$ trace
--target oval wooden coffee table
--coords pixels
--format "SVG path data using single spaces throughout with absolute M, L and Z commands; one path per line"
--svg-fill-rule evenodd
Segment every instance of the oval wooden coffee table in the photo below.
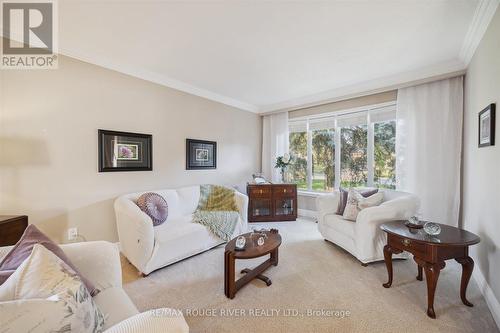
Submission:
M 469 246 L 479 243 L 480 239 L 477 235 L 462 229 L 451 226 L 440 224 L 441 229 L 441 233 L 435 236 L 431 236 L 425 233 L 424 229 L 412 229 L 404 225 L 404 221 L 395 221 L 387 223 L 381 225 L 381 229 L 387 233 L 387 244 L 384 248 L 384 256 L 388 274 L 388 282 L 382 285 L 386 288 L 390 288 L 393 280 L 392 254 L 398 254 L 404 251 L 412 253 L 414 260 L 418 266 L 418 271 L 417 280 L 423 281 L 422 271 L 425 271 L 427 285 L 428 299 L 428 304 L 427 313 L 429 317 L 436 318 L 434 307 L 434 299 L 436 287 L 440 272 L 445 266 L 445 260 L 454 259 L 462 265 L 462 272 L 460 292 L 460 296 L 464 305 L 469 306 L 474 306 L 466 299 L 466 292 L 467 286 L 473 271 L 474 263 L 473 259 L 469 255 Z
M 251 233 L 242 234 L 246 239 L 245 251 L 235 251 L 236 238 L 228 242 L 225 248 L 225 253 L 224 257 L 225 263 L 224 286 L 226 296 L 232 300 L 235 296 L 236 292 L 255 278 L 264 281 L 268 287 L 273 282 L 261 273 L 270 267 L 278 265 L 278 249 L 281 243 L 281 237 L 276 230 L 263 232 L 267 235 L 265 242 L 262 246 L 257 245 L 257 239 L 250 239 Z M 270 254 L 270 258 L 253 269 L 246 268 L 240 272 L 245 275 L 235 282 L 235 259 L 252 259 Z

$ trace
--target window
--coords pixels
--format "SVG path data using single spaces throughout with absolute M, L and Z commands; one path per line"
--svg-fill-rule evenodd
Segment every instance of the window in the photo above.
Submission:
M 394 120 L 390 121 L 378 122 L 374 124 L 374 185 L 377 187 L 384 188 L 395 189 L 396 178 L 395 169 L 396 161 L 395 144 L 396 122 Z
M 345 187 L 371 186 L 395 189 L 395 136 L 396 132 L 395 111 L 395 105 L 386 106 L 342 114 L 338 116 L 327 116 L 289 121 L 290 152 L 293 158 L 288 171 L 288 176 L 290 181 L 297 184 L 299 189 L 323 192 L 331 192 L 334 188 Z
M 290 153 L 293 157 L 293 161 L 288 169 L 288 176 L 291 182 L 297 184 L 298 189 L 308 189 L 307 180 L 307 122 L 297 122 L 295 123 L 291 122 L 289 126 L 289 147 Z
M 312 154 L 312 190 L 317 191 L 332 191 L 334 187 L 335 183 L 334 158 L 335 154 L 335 125 L 334 121 L 309 121 L 309 128 L 312 138 L 311 146 Z
M 342 127 L 341 130 L 341 187 L 350 187 L 367 186 L 367 125 L 357 125 L 356 126 Z

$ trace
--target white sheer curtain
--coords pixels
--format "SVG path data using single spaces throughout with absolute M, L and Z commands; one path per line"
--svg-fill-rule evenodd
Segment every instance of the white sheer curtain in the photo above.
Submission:
M 450 79 L 443 80 L 398 90 L 397 107 L 396 153 L 397 159 L 396 170 L 397 188 L 418 195 L 421 201 L 420 212 L 423 218 L 436 222 L 458 226 L 460 199 L 460 178 L 463 111 L 463 76 Z
M 281 181 L 281 176 L 279 170 L 274 168 L 277 156 L 281 156 L 289 151 L 288 122 L 288 111 L 274 114 L 263 116 L 263 136 L 262 159 L 262 172 L 267 179 L 273 182 L 277 183 Z

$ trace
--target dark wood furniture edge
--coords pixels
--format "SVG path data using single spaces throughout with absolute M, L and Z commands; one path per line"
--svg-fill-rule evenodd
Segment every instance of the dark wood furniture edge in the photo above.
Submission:
M 16 244 L 19 240 L 23 234 L 28 225 L 28 215 L 0 215 L 0 246 L 11 246 Z
M 457 242 L 439 243 L 410 238 L 405 235 L 394 232 L 384 225 L 380 228 L 387 233 L 387 245 L 384 246 L 384 257 L 388 274 L 388 282 L 383 284 L 383 287 L 390 288 L 393 280 L 392 255 L 406 251 L 412 253 L 414 261 L 416 262 L 418 271 L 417 280 L 422 281 L 424 271 L 426 276 L 428 305 L 427 306 L 427 315 L 435 320 L 436 316 L 434 306 L 434 301 L 436 288 L 440 272 L 446 265 L 445 260 L 449 260 L 453 259 L 462 265 L 462 271 L 460 291 L 460 297 L 463 304 L 470 307 L 474 305 L 466 299 L 466 290 L 471 277 L 474 265 L 473 259 L 469 256 L 468 251 L 469 246 L 479 243 L 480 239 L 478 236 L 467 231 L 466 236 L 473 238 L 467 241 Z

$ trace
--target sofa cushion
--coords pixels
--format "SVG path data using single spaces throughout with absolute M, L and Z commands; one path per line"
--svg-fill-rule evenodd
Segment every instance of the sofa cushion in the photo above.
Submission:
M 348 236 L 353 239 L 354 239 L 355 235 L 355 224 L 350 221 L 344 219 L 342 216 L 334 214 L 329 214 L 325 216 L 324 221 L 325 226 L 326 226 L 338 232 Z
M 96 295 L 99 292 L 91 282 L 83 276 L 76 267 L 65 254 L 62 249 L 38 229 L 35 225 L 32 224 L 27 227 L 19 241 L 16 244 L 2 260 L 0 263 L 0 270 L 10 273 L 19 267 L 23 261 L 29 257 L 35 244 L 40 244 L 52 252 L 67 264 L 81 279 L 92 296 Z M 0 285 L 1 285 L 10 274 L 2 274 L 0 279 L 5 279 L 0 281 Z
M 153 270 L 173 263 L 212 248 L 224 242 L 219 238 L 211 233 L 205 226 L 192 222 L 192 215 L 185 216 L 170 220 L 166 223 L 154 228 L 155 242 L 152 258 L 147 265 L 142 271 L 147 274 Z M 241 223 L 238 223 L 238 227 L 235 233 L 241 231 L 240 227 Z
M 180 214 L 184 216 L 192 214 L 197 208 L 199 203 L 200 195 L 200 186 L 192 186 L 180 188 L 176 190 L 179 200 L 179 204 Z
M 162 190 L 156 191 L 154 192 L 160 195 L 165 199 L 168 204 L 168 213 L 169 223 L 172 218 L 174 218 L 184 215 L 182 214 L 181 205 L 182 203 L 176 190 L 168 189 L 166 190 Z
M 187 236 L 198 233 L 209 233 L 208 229 L 205 226 L 192 222 L 192 215 L 186 215 L 170 220 L 168 224 L 167 223 L 155 228 L 155 241 L 160 243 L 173 241 L 181 238 Z
M 121 287 L 113 287 L 101 291 L 94 299 L 94 300 L 98 307 L 105 317 L 104 330 L 122 321 L 139 313 L 137 309 L 129 297 Z
M 150 217 L 155 227 L 161 224 L 166 221 L 168 214 L 168 205 L 165 199 L 161 195 L 152 192 L 148 192 L 143 194 L 138 198 L 137 203 L 140 209 L 144 212 Z

